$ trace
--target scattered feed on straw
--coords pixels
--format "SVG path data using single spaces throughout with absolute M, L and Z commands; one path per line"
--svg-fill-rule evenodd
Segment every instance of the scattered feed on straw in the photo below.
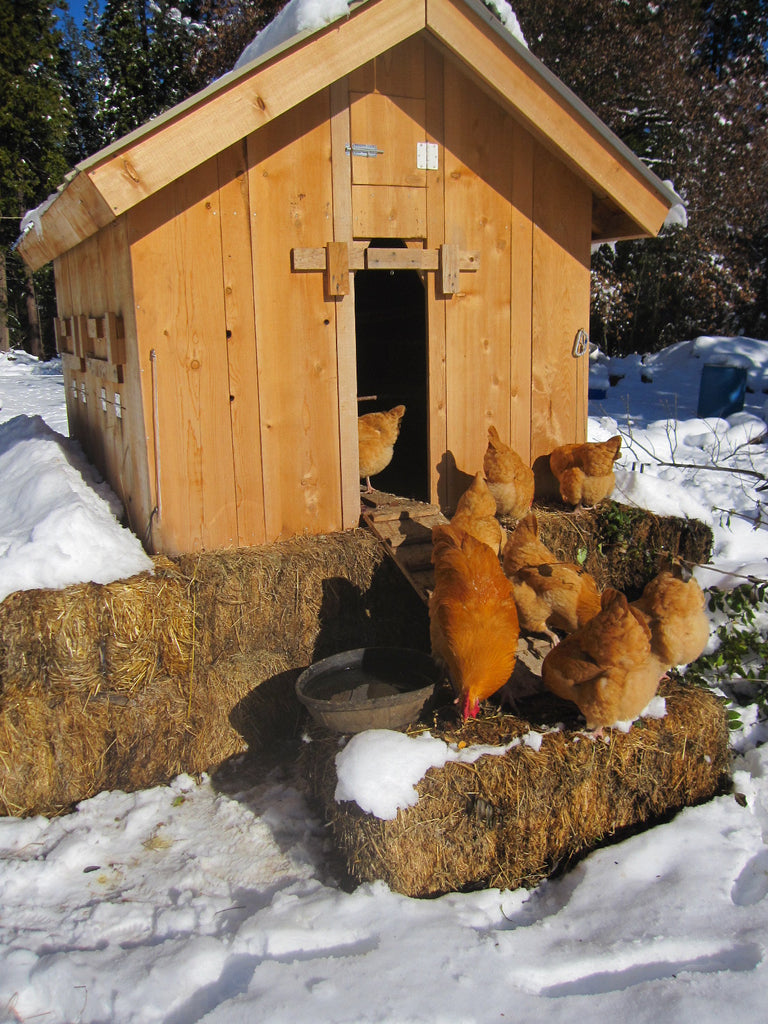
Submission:
M 361 810 L 354 802 L 335 803 L 337 737 L 313 727 L 303 753 L 305 772 L 313 795 L 318 799 L 351 882 L 383 880 L 394 890 L 417 898 L 480 887 L 514 888 L 537 883 L 600 844 L 656 822 L 687 805 L 701 802 L 724 790 L 728 780 L 728 732 L 723 705 L 706 690 L 668 680 L 659 691 L 666 697 L 666 717 L 638 721 L 628 733 L 608 729 L 606 742 L 579 731 L 573 706 L 546 696 L 531 700 L 524 719 L 495 712 L 459 727 L 441 724 L 439 714 L 429 731 L 451 743 L 503 745 L 533 729 L 544 733 L 539 751 L 523 744 L 500 756 L 483 756 L 473 764 L 449 762 L 442 768 L 430 768 L 417 786 L 419 800 L 415 806 L 399 810 L 395 820 L 381 820 Z M 562 727 L 548 732 L 559 719 Z

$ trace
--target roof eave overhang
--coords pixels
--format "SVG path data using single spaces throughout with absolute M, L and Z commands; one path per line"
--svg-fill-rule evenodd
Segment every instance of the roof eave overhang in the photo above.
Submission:
M 350 7 L 349 16 L 296 38 L 235 71 L 81 163 L 18 242 L 18 251 L 34 270 L 78 244 L 174 180 L 334 82 L 420 31 L 426 31 L 435 43 L 463 65 L 540 140 L 590 184 L 596 197 L 607 196 L 622 213 L 613 223 L 623 223 L 621 238 L 656 235 L 677 197 L 519 41 L 513 38 L 479 0 L 369 0 Z

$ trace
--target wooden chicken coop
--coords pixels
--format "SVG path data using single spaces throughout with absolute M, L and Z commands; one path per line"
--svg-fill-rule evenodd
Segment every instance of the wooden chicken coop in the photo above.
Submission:
M 586 438 L 590 249 L 594 242 L 656 235 L 677 197 L 476 0 L 370 0 L 350 7 L 349 16 L 273 50 L 78 165 L 20 240 L 18 250 L 33 269 L 53 260 L 70 430 L 122 499 L 131 525 L 150 550 L 168 553 L 262 543 L 301 534 L 318 534 L 357 526 L 360 510 L 356 424 L 357 413 L 402 403 L 408 407 L 392 465 L 376 482 L 394 493 L 451 506 L 482 463 L 489 423 L 530 462 L 556 444 Z

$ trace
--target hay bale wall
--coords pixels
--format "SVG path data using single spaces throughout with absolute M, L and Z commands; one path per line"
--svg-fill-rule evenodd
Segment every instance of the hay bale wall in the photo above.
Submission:
M 640 827 L 649 826 L 682 807 L 700 802 L 722 791 L 728 782 L 728 733 L 724 708 L 708 691 L 668 680 L 661 688 L 667 703 L 666 718 L 637 722 L 628 734 L 609 729 L 607 741 L 594 740 L 577 730 L 571 709 L 553 698 L 544 702 L 550 712 L 521 718 L 501 714 L 450 729 L 436 722 L 430 732 L 451 742 L 503 745 L 535 728 L 541 730 L 557 715 L 566 716 L 562 728 L 545 734 L 539 751 L 521 744 L 502 756 L 484 756 L 473 764 L 449 762 L 442 768 L 430 768 L 418 785 L 419 803 L 399 811 L 396 820 L 381 820 L 363 811 L 353 802 L 335 803 L 337 738 L 317 733 L 304 751 L 305 767 L 311 790 L 321 807 L 350 880 L 357 883 L 381 878 L 395 891 L 418 898 L 480 887 L 516 888 L 538 882 L 600 844 Z
M 136 789 L 165 782 L 180 772 L 208 771 L 233 755 L 296 734 L 303 714 L 294 694 L 294 680 L 311 662 L 349 648 L 391 644 L 429 650 L 427 610 L 366 529 L 318 537 L 306 537 L 261 547 L 155 559 L 155 572 L 106 585 L 84 584 L 57 591 L 16 592 L 0 603 L 0 814 L 58 813 L 106 788 Z M 543 540 L 563 559 L 577 561 L 580 549 L 589 552 L 585 565 L 602 586 L 608 583 L 632 594 L 674 556 L 702 562 L 709 556 L 711 533 L 703 524 L 664 519 L 609 503 L 577 513 L 537 507 Z
M 367 530 L 358 530 L 316 538 L 302 538 L 263 547 L 155 560 L 155 572 L 108 585 L 86 584 L 59 590 L 16 592 L 0 604 L 0 814 L 60 813 L 80 800 L 107 788 L 137 789 L 166 782 L 178 773 L 206 771 L 245 749 L 290 735 L 299 728 L 300 708 L 294 693 L 294 680 L 312 661 L 351 647 L 388 643 L 425 648 L 428 643 L 427 611 Z
M 555 505 L 533 507 L 538 519 L 541 541 L 560 559 L 582 565 L 594 578 L 600 589 L 611 586 L 625 593 L 630 601 L 639 597 L 645 585 L 660 572 L 671 568 L 675 561 L 693 565 L 709 562 L 713 543 L 712 529 L 701 521 L 677 517 L 663 516 L 608 500 L 594 507 L 575 510 Z

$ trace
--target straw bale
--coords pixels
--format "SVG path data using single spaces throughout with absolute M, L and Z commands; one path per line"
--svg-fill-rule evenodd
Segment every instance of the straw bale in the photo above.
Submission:
M 360 530 L 257 547 L 154 560 L 154 571 L 106 585 L 82 584 L 64 589 L 18 592 L 0 603 L 0 814 L 55 814 L 104 789 L 140 789 L 165 782 L 178 773 L 209 771 L 239 752 L 294 735 L 302 718 L 293 685 L 300 671 L 319 658 L 351 647 L 384 644 L 424 647 L 428 633 L 426 610 L 368 531 Z
M 631 601 L 639 596 L 647 582 L 663 570 L 680 561 L 694 565 L 708 562 L 712 550 L 713 536 L 710 526 L 697 520 L 671 516 L 660 516 L 646 510 L 628 506 L 609 500 L 592 508 L 568 509 L 555 503 L 535 505 L 541 539 L 560 560 L 581 564 L 593 576 L 600 590 L 610 586 L 623 591 Z M 502 517 L 501 522 L 510 530 L 515 525 Z
M 73 688 L 93 696 L 103 688 L 122 693 L 148 684 L 157 675 L 174 676 L 189 672 L 192 652 L 192 607 L 185 582 L 168 559 L 157 558 L 154 574 L 143 573 L 126 580 L 102 585 L 86 583 L 59 590 L 33 590 L 13 593 L 0 604 L 0 689 L 5 695 L 17 690 L 25 694 L 36 691 L 64 695 Z
M 295 664 L 304 664 L 353 647 L 363 646 L 404 634 L 420 645 L 425 642 L 427 622 L 425 609 L 384 555 L 379 544 L 369 531 L 360 529 L 317 537 L 298 537 L 272 545 L 182 556 L 176 562 L 195 597 L 199 656 L 212 662 L 223 653 L 246 651 L 255 647 L 271 648 L 277 636 L 280 649 L 295 653 Z
M 599 845 L 663 820 L 682 807 L 701 802 L 724 790 L 728 781 L 728 732 L 723 704 L 706 690 L 668 680 L 659 691 L 666 697 L 667 715 L 661 719 L 640 720 L 628 733 L 608 729 L 606 742 L 579 731 L 574 710 L 568 703 L 542 697 L 533 700 L 524 718 L 494 712 L 460 727 L 435 719 L 430 732 L 454 743 L 503 745 L 535 728 L 540 732 L 558 721 L 560 727 L 544 734 L 540 750 L 519 744 L 504 755 L 484 756 L 473 764 L 449 762 L 442 768 L 430 768 L 418 785 L 419 802 L 399 811 L 395 820 L 381 820 L 363 811 L 353 802 L 335 803 L 335 758 L 340 740 L 315 727 L 304 753 L 304 771 L 312 794 L 320 803 L 349 879 L 353 883 L 382 879 L 394 890 L 417 898 L 482 887 L 514 888 L 538 883 Z

